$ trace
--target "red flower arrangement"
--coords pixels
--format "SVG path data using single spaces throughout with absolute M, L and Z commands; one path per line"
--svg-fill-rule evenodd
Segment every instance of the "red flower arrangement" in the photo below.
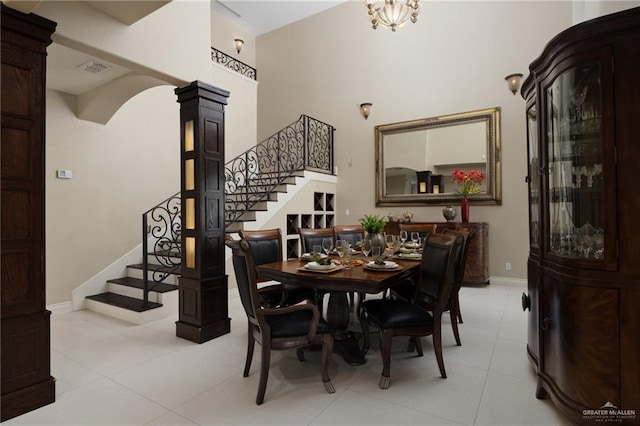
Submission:
M 452 182 L 456 183 L 458 186 L 457 192 L 465 198 L 469 195 L 478 193 L 480 190 L 481 184 L 485 178 L 485 175 L 481 172 L 477 170 L 472 170 L 467 173 L 461 170 L 457 169 L 453 171 L 453 177 Z

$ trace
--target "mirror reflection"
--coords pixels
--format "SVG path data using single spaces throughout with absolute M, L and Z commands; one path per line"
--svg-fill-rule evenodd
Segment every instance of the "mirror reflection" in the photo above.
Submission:
M 499 124 L 499 107 L 463 113 L 376 126 L 376 202 L 378 206 L 390 205 L 447 204 L 460 199 L 456 191 L 457 186 L 452 181 L 453 170 L 477 170 L 487 175 L 480 192 L 469 198 L 476 203 L 500 203 Z

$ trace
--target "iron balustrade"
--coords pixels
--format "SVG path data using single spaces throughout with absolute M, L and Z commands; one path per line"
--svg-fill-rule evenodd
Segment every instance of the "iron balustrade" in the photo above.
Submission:
M 269 199 L 269 195 L 290 177 L 303 170 L 310 170 L 329 174 L 333 174 L 334 158 L 333 135 L 335 129 L 331 125 L 302 114 L 299 119 L 227 163 L 225 167 L 225 224 L 227 228 L 258 203 Z
M 334 127 L 326 123 L 302 114 L 299 119 L 252 148 L 225 164 L 225 227 L 228 227 L 258 203 L 269 199 L 269 194 L 289 178 L 304 170 L 309 170 L 327 174 L 333 174 L 334 166 Z M 182 254 L 181 239 L 181 192 L 173 195 L 142 214 L 143 256 L 143 307 L 148 305 L 148 294 L 169 275 L 180 271 Z M 155 260 L 155 267 L 150 269 L 149 257 Z M 153 249 L 149 250 L 150 242 Z
M 213 61 L 242 75 L 251 79 L 257 80 L 257 70 L 249 65 L 230 56 L 212 47 L 211 48 L 211 57 Z
M 143 307 L 148 304 L 148 293 L 152 290 L 169 275 L 178 272 L 181 266 L 181 193 L 178 192 L 142 214 L 143 249 Z M 150 289 L 149 282 L 149 256 L 152 256 L 160 267 L 154 268 L 151 274 L 151 279 L 154 283 Z M 152 241 L 153 250 L 149 252 L 149 240 Z

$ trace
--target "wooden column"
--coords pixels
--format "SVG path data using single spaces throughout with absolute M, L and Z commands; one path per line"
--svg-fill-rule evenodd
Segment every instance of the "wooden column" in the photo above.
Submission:
M 33 14 L 25 14 L 1 5 L 1 86 L 2 90 L 1 109 L 1 212 L 1 287 L 1 394 L 0 421 L 5 421 L 55 401 L 55 380 L 50 374 L 50 312 L 46 310 L 45 295 L 45 112 L 46 50 L 56 26 L 53 22 Z
M 176 323 L 176 335 L 198 343 L 202 343 L 230 332 L 230 319 L 228 315 L 228 278 L 225 272 L 224 219 L 224 109 L 230 92 L 196 81 L 185 87 L 177 88 L 175 92 L 181 105 L 180 119 L 181 135 L 182 270 L 179 286 L 179 319 Z

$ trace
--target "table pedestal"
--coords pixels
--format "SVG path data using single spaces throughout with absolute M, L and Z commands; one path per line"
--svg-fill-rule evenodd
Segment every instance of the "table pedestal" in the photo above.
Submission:
M 331 328 L 334 339 L 334 351 L 340 353 L 348 364 L 353 365 L 361 365 L 366 363 L 365 356 L 357 342 L 357 338 L 356 333 L 348 330 L 350 315 L 350 306 L 348 301 L 347 292 L 331 291 L 329 294 L 329 299 L 327 309 L 327 322 Z

